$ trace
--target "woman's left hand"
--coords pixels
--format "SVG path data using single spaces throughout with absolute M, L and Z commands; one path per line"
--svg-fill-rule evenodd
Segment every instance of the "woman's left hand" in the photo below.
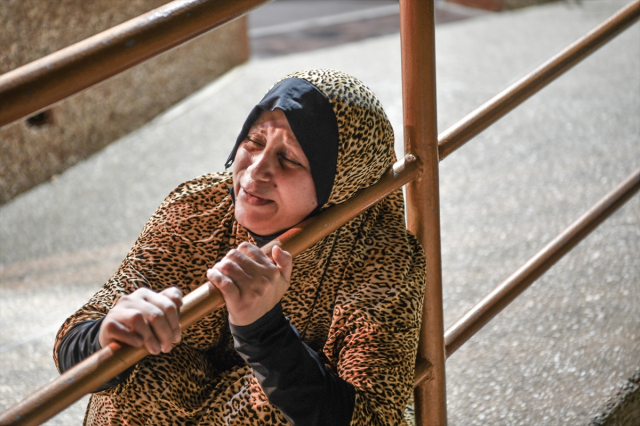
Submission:
M 273 262 L 257 247 L 244 241 L 238 248 L 230 251 L 222 260 L 207 271 L 207 279 L 220 290 L 224 298 L 229 314 L 230 321 L 233 325 L 242 326 L 251 324 L 268 312 L 279 302 L 289 286 L 292 267 L 292 259 L 290 254 L 278 246 L 274 246 L 272 252 Z

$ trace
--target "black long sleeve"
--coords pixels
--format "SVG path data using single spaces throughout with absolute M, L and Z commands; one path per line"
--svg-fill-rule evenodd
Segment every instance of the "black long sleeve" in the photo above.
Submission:
M 280 409 L 291 425 L 296 426 L 329 425 L 349 425 L 352 417 L 355 404 L 355 388 L 330 370 L 321 360 L 318 354 L 302 342 L 297 331 L 283 315 L 281 305 L 277 304 L 274 308 L 254 323 L 246 326 L 235 326 L 230 324 L 236 350 L 253 370 L 264 392 L 272 404 Z
M 72 327 L 62 339 L 58 348 L 58 362 L 61 373 L 63 373 L 75 365 L 91 355 L 101 349 L 99 341 L 99 332 L 102 319 L 81 322 Z M 134 366 L 131 367 L 104 384 L 92 393 L 98 392 L 123 382 L 132 373 Z

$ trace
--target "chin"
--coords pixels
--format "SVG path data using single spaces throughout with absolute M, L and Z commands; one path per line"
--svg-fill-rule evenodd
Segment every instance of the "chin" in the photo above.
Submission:
M 265 219 L 264 215 L 252 214 L 243 209 L 237 209 L 235 215 L 237 221 L 245 228 L 258 235 L 267 236 L 275 233 L 279 230 L 273 226 L 273 215 L 269 215 L 269 217 Z

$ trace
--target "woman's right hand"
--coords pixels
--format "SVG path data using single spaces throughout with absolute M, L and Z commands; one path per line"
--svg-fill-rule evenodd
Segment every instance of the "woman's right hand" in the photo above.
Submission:
M 176 287 L 170 287 L 158 293 L 146 288 L 140 288 L 131 294 L 122 296 L 106 316 L 102 322 L 99 333 L 99 342 L 102 348 L 113 342 L 124 343 L 138 348 L 144 346 L 152 354 L 156 355 L 162 352 L 169 353 L 174 343 L 180 343 L 181 333 L 179 321 L 179 311 L 182 304 L 182 291 Z

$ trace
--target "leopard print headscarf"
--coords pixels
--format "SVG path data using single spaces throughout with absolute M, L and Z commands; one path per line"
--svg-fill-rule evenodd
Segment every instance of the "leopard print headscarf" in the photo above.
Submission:
M 412 389 L 413 373 L 422 310 L 425 256 L 415 237 L 405 229 L 402 190 L 397 191 L 296 257 L 294 261 L 290 287 L 282 301 L 283 311 L 300 333 L 304 342 L 321 355 L 329 367 L 357 389 L 352 425 L 405 425 L 403 414 Z M 190 424 L 205 425 L 287 424 L 279 410 L 268 402 L 251 370 L 235 352 L 227 321 L 227 312 L 223 307 L 183 332 L 183 339 L 170 353 L 147 357 L 137 365 L 126 381 L 91 397 L 85 420 L 88 425 L 124 425 Z M 157 291 L 176 284 L 186 294 L 206 280 L 206 270 L 242 241 L 254 242 L 248 231 L 235 221 L 232 199 L 226 188 L 232 185 L 230 173 L 216 173 L 202 176 L 182 184 L 169 195 L 150 219 L 115 275 L 79 310 L 64 323 L 57 336 L 57 342 L 78 322 L 103 318 L 121 294 L 130 293 L 142 285 Z M 356 78 L 334 70 L 310 70 L 285 76 L 307 80 L 325 94 L 331 104 L 338 122 L 339 148 L 334 184 L 324 208 L 344 202 L 358 190 L 375 183 L 395 160 L 392 128 L 379 102 L 370 90 Z
M 309 70 L 290 74 L 283 78 L 300 78 L 308 81 L 325 94 L 332 106 L 338 122 L 339 134 L 339 148 L 337 162 L 337 171 L 330 197 L 323 208 L 338 204 L 351 197 L 358 189 L 367 187 L 378 181 L 382 175 L 395 161 L 393 129 L 379 101 L 367 87 L 356 78 L 341 72 L 332 70 Z

